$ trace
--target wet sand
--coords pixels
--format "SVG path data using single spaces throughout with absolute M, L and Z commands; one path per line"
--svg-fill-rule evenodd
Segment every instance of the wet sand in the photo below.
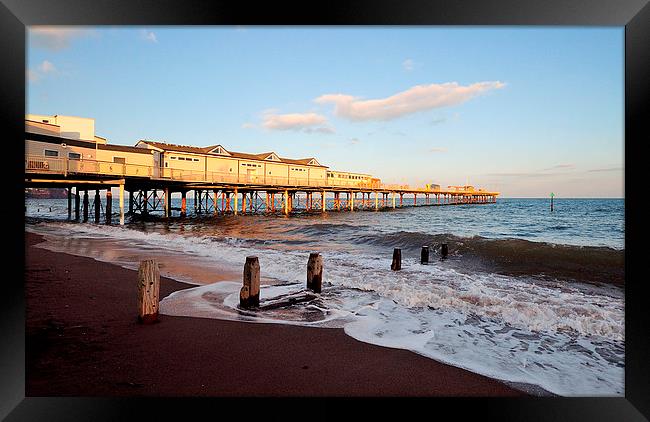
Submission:
M 408 351 L 381 347 L 357 341 L 338 329 L 261 324 L 161 315 L 159 323 L 145 326 L 137 323 L 137 275 L 135 271 L 87 258 L 32 247 L 43 239 L 38 234 L 25 233 L 26 352 L 26 396 L 386 396 L 526 396 L 503 383 L 462 369 L 442 364 Z M 160 298 L 192 286 L 161 276 Z

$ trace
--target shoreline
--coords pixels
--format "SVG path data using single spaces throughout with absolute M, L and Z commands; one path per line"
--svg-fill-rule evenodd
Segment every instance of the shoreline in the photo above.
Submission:
M 136 323 L 136 271 L 92 259 L 33 247 L 42 240 L 42 236 L 25 231 L 26 357 L 26 396 L 458 396 L 509 397 L 551 394 L 520 385 L 510 386 L 506 383 L 435 361 L 406 350 L 386 348 L 361 342 L 346 335 L 342 329 L 291 326 L 160 315 L 160 322 L 147 327 Z M 194 286 L 161 276 L 160 297 Z

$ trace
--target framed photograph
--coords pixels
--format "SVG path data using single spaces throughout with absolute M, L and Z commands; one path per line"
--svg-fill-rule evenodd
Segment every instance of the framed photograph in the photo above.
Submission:
M 253 399 L 326 398 L 336 405 L 363 398 L 426 398 L 395 404 L 424 412 L 443 407 L 468 417 L 553 420 L 648 420 L 647 322 L 639 259 L 632 259 L 643 207 L 630 170 L 641 156 L 639 131 L 646 106 L 650 7 L 643 1 L 538 4 L 534 2 L 361 2 L 354 5 L 245 5 L 228 2 L 41 2 L 3 2 L 4 88 L 8 101 L 6 137 L 26 159 L 8 172 L 6 214 L 23 246 L 7 248 L 8 265 L 23 267 L 5 298 L 2 416 L 9 420 L 110 419 L 170 412 L 180 404 L 185 415 L 190 402 L 164 399 L 206 398 L 189 413 L 210 412 L 216 400 L 274 414 L 298 404 L 302 412 L 327 407 L 319 400 L 263 402 Z M 374 400 L 365 404 L 380 415 L 388 402 Z

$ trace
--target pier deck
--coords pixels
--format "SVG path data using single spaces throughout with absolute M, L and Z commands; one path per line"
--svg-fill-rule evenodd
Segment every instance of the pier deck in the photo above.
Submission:
M 429 189 L 390 185 L 366 186 L 339 181 L 335 183 L 288 177 L 242 177 L 223 173 L 186 171 L 148 166 L 89 160 L 82 161 L 55 157 L 25 156 L 25 187 L 68 187 L 68 218 L 78 220 L 82 208 L 84 221 L 88 220 L 89 208 L 93 208 L 96 224 L 102 211 L 99 190 L 107 190 L 107 198 L 111 199 L 111 187 L 119 187 L 119 204 L 120 224 L 124 224 L 124 191 L 129 192 L 129 213 L 147 214 L 158 211 L 171 218 L 173 211 L 179 211 L 181 216 L 187 216 L 186 192 L 194 192 L 194 213 L 199 214 L 279 212 L 287 215 L 299 211 L 341 211 L 393 209 L 411 206 L 432 206 L 494 203 L 499 193 L 475 189 L 471 186 L 451 187 L 447 189 Z M 173 208 L 171 200 L 174 193 L 181 193 L 181 207 Z M 90 204 L 88 196 L 88 191 L 95 190 L 94 202 Z M 110 216 L 106 216 L 107 224 L 111 221 Z M 83 209 L 80 204 L 83 191 Z M 107 201 L 108 214 L 111 208 Z

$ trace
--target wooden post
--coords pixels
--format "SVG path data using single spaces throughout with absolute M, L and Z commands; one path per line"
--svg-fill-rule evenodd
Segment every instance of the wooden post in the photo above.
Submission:
M 395 192 L 392 192 L 392 206 L 394 210 L 396 207 L 396 196 Z
M 124 185 L 120 183 L 119 188 L 119 196 L 120 216 L 120 225 L 124 225 L 125 221 L 124 220 Z
M 400 270 L 401 270 L 401 249 L 399 248 L 395 248 L 393 253 L 393 257 L 391 266 L 391 270 L 395 271 Z
M 234 212 L 235 215 L 239 214 L 238 213 L 238 190 L 236 187 L 234 190 L 233 202 Z
M 68 207 L 68 220 L 71 220 L 72 216 L 72 187 L 69 187 L 67 191 Z
M 79 188 L 77 187 L 75 187 L 75 221 L 79 221 L 80 215 L 80 199 Z
M 260 269 L 258 257 L 254 256 L 248 256 L 246 260 L 243 273 L 243 286 L 240 292 L 240 307 L 245 308 L 255 307 L 259 306 L 260 278 Z
M 414 194 L 414 207 L 417 206 L 417 194 Z
M 350 211 L 354 211 L 354 195 L 351 191 L 349 194 L 350 206 Z
M 129 192 L 129 215 L 132 215 L 133 213 L 133 192 L 131 189 Z
M 186 217 L 186 210 L 187 206 L 186 199 L 186 191 L 181 191 L 181 197 L 182 195 L 181 202 L 181 209 L 180 216 L 182 217 Z
M 87 222 L 88 220 L 88 212 L 89 204 L 88 191 L 86 190 L 84 191 L 83 206 L 83 222 Z
M 158 321 L 159 299 L 160 278 L 159 267 L 155 259 L 141 261 L 138 272 L 138 309 L 139 313 L 138 318 L 139 322 L 145 324 L 153 323 Z
M 321 293 L 322 281 L 323 261 L 322 256 L 318 253 L 310 253 L 307 266 L 307 288 L 317 293 Z
M 421 253 L 421 264 L 428 264 L 429 260 L 429 246 L 422 246 Z
M 375 210 L 378 210 L 379 208 L 378 201 L 378 197 L 379 193 L 375 191 Z
M 445 243 L 444 242 L 441 246 L 441 256 L 442 258 L 446 258 L 448 254 L 448 245 Z
M 322 211 L 325 212 L 326 212 L 326 192 L 327 191 L 323 190 L 321 195 L 322 203 Z
M 112 195 L 111 188 L 108 188 L 106 194 L 106 208 L 105 210 L 106 224 L 110 225 L 112 221 Z

